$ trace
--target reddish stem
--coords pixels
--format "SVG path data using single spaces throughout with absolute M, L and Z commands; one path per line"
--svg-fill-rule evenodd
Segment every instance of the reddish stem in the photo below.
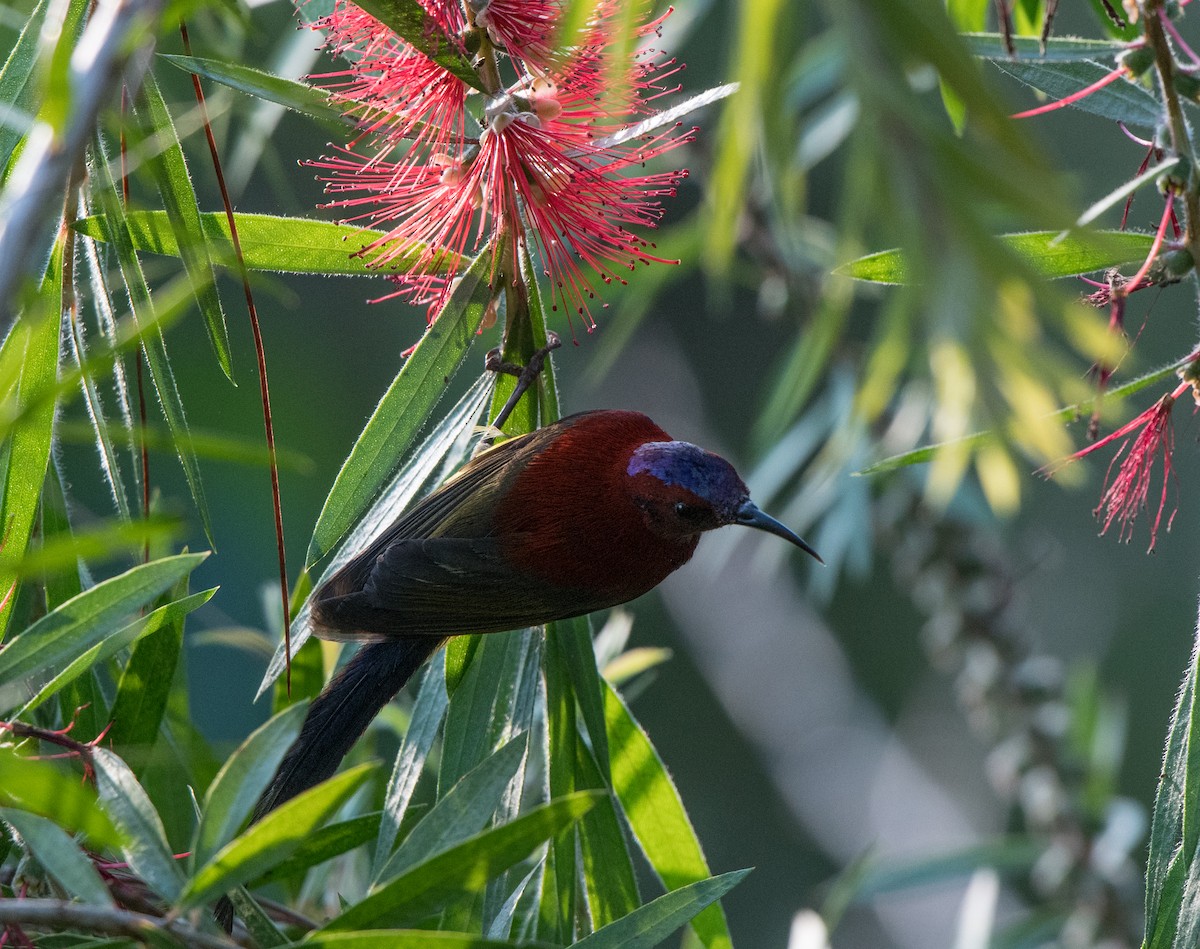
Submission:
M 287 665 L 286 686 L 290 698 L 290 666 L 291 650 L 290 627 L 290 601 L 276 451 L 264 345 L 256 308 L 229 195 L 225 180 L 217 146 L 207 111 L 205 98 L 199 76 L 193 73 L 191 78 L 223 204 L 245 296 L 255 349 L 266 440 L 267 444 L 280 578 L 285 647 Z M 180 20 L 180 29 L 185 55 L 191 56 L 192 52 L 186 23 Z

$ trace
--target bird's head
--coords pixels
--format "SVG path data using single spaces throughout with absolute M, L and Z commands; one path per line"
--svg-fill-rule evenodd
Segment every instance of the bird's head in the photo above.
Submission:
M 634 450 L 626 468 L 632 499 L 642 511 L 649 529 L 660 536 L 679 539 L 692 538 L 702 532 L 729 525 L 741 525 L 766 531 L 788 540 L 821 562 L 820 557 L 810 545 L 783 524 L 763 512 L 750 500 L 748 489 L 731 464 L 721 457 L 690 443 L 681 441 L 645 442 Z

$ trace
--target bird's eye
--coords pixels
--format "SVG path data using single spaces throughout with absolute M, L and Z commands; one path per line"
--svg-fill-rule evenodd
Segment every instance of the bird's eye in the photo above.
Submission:
M 707 512 L 703 507 L 686 503 L 682 501 L 677 501 L 673 507 L 675 515 L 683 521 L 690 524 L 697 524 L 705 520 L 707 516 Z

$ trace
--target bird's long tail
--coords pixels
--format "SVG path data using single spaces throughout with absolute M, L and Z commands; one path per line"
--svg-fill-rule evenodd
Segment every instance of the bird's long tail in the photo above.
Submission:
M 346 755 L 380 711 L 440 645 L 443 640 L 433 636 L 410 636 L 390 639 L 364 646 L 313 702 L 308 711 L 299 735 L 284 757 L 271 783 L 260 798 L 253 813 L 253 823 L 284 802 L 332 776 Z
M 256 804 L 251 821 L 256 822 L 281 804 L 332 776 L 345 756 L 379 712 L 444 641 L 436 636 L 406 636 L 370 644 L 362 648 L 344 668 L 326 687 L 309 708 L 300 733 L 282 760 L 271 783 Z M 215 917 L 228 933 L 232 930 L 233 908 L 227 897 L 222 897 L 215 909 Z

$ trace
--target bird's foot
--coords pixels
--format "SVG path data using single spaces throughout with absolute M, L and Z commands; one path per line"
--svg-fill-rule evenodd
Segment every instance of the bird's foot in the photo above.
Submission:
M 547 344 L 534 352 L 525 366 L 502 361 L 500 347 L 492 349 L 485 358 L 485 368 L 490 371 L 514 375 L 518 378 L 515 388 L 493 422 L 491 427 L 498 429 L 503 425 L 524 393 L 534 382 L 543 369 L 546 360 L 551 352 L 561 346 L 561 341 L 558 335 L 552 331 L 547 331 Z

